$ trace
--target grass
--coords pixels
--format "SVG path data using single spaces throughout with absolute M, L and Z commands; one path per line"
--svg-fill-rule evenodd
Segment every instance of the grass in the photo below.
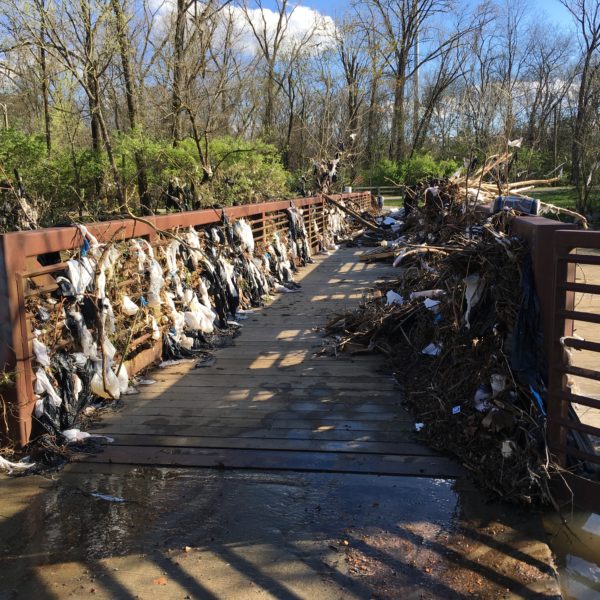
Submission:
M 543 202 L 571 210 L 575 210 L 577 194 L 574 187 L 566 187 L 544 188 L 538 188 L 530 190 L 524 193 Z M 394 196 L 387 198 L 385 197 L 385 207 L 403 207 L 403 197 Z
M 539 188 L 530 190 L 525 193 L 546 203 L 552 204 L 559 207 L 574 210 L 576 206 L 577 194 L 574 187 L 556 187 L 554 188 Z

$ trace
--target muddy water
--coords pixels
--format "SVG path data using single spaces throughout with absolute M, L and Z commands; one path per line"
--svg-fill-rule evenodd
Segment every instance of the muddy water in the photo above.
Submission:
M 539 531 L 529 530 L 531 515 L 484 503 L 480 493 L 451 480 L 342 474 L 286 473 L 169 469 L 131 469 L 106 466 L 107 472 L 89 472 L 82 465 L 49 481 L 35 477 L 19 480 L 0 480 L 0 600 L 80 597 L 142 599 L 200 598 L 236 600 L 324 598 L 336 600 L 418 598 L 433 600 L 509 598 L 507 590 L 515 591 L 515 598 L 554 597 L 553 579 Z
M 566 516 L 566 524 L 555 514 L 549 515 L 544 519 L 544 524 L 549 536 L 551 548 L 556 556 L 560 582 L 564 600 L 597 600 L 600 596 L 600 514 L 580 511 Z

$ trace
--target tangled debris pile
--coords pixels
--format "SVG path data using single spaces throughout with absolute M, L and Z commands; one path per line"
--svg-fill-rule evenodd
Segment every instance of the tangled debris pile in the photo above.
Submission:
M 356 311 L 334 316 L 327 325 L 327 332 L 335 335 L 336 350 L 354 353 L 377 351 L 385 355 L 406 392 L 405 401 L 417 420 L 416 428 L 432 447 L 455 454 L 483 486 L 506 499 L 524 503 L 547 504 L 553 501 L 547 484 L 554 468 L 545 440 L 544 370 L 539 308 L 535 292 L 529 253 L 521 240 L 507 233 L 514 211 L 504 211 L 490 217 L 469 207 L 470 194 L 456 181 L 443 180 L 423 187 L 417 192 L 426 200 L 422 208 L 415 203 L 408 214 L 402 214 L 401 237 L 376 251 L 394 260 L 394 265 L 401 268 L 398 280 L 381 288 Z
M 270 294 L 296 291 L 300 286 L 294 282 L 294 271 L 311 261 L 311 249 L 302 211 L 292 204 L 287 211 L 287 226 L 266 231 L 261 242 L 256 244 L 250 223 L 243 219 L 230 222 L 223 211 L 221 224 L 198 229 L 191 227 L 181 231 L 158 232 L 158 240 L 152 244 L 143 238 L 118 241 L 120 229 L 109 242 L 101 243 L 82 225 L 77 226 L 81 244 L 76 251 L 45 256 L 45 264 L 58 266 L 51 274 L 54 284 L 41 286 L 26 299 L 34 337 L 33 342 L 36 403 L 34 413 L 36 420 L 50 437 L 60 443 L 82 443 L 89 435 L 79 430 L 88 408 L 119 400 L 121 396 L 135 392 L 136 382 L 127 370 L 127 361 L 156 343 L 162 343 L 164 365 L 186 358 L 206 360 L 207 351 L 239 331 L 243 313 L 263 304 Z

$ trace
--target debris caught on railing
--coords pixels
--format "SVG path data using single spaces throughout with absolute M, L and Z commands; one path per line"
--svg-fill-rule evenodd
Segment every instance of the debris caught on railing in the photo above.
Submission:
M 287 220 L 272 226 L 265 220 L 260 241 L 255 241 L 251 223 L 243 218 L 231 222 L 223 213 L 221 223 L 204 227 L 165 232 L 158 231 L 154 242 L 139 238 L 120 241 L 118 229 L 111 239 L 100 242 L 81 224 L 75 228 L 79 248 L 53 257 L 54 269 L 46 269 L 44 286 L 38 289 L 33 277 L 29 284 L 35 291 L 26 300 L 34 337 L 32 341 L 35 376 L 35 417 L 46 432 L 68 443 L 83 443 L 92 436 L 76 427 L 79 415 L 100 399 L 110 402 L 130 393 L 137 393 L 136 386 L 152 385 L 156 381 L 148 378 L 130 380 L 127 363 L 162 339 L 162 368 L 178 364 L 183 360 L 202 360 L 196 366 L 210 365 L 210 349 L 239 334 L 242 324 L 238 322 L 255 307 L 262 306 L 272 293 L 298 292 L 300 287 L 293 279 L 298 267 L 311 262 L 311 242 L 318 241 L 317 249 L 330 247 L 347 226 L 333 210 L 321 211 L 321 227 L 313 213 L 292 205 L 283 214 Z

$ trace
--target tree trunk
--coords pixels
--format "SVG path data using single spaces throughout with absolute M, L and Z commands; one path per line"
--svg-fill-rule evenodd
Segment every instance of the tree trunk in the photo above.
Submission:
M 185 34 L 185 28 L 186 0 L 177 0 L 177 7 L 174 42 L 172 105 L 172 141 L 173 147 L 177 146 L 181 138 L 181 134 L 180 115 L 182 106 L 181 97 L 181 90 Z
M 375 142 L 375 134 L 377 123 L 377 117 L 376 112 L 378 108 L 377 103 L 377 97 L 379 78 L 378 76 L 374 76 L 371 86 L 369 102 L 369 108 L 367 120 L 366 162 L 369 168 L 373 166 L 375 161 L 375 150 L 374 146 Z
M 51 123 L 49 103 L 48 79 L 45 43 L 46 32 L 45 17 L 44 10 L 45 12 L 44 0 L 42 0 L 40 7 L 40 46 L 39 50 L 40 56 L 41 82 L 41 88 L 43 100 L 45 131 L 47 153 L 50 154 L 52 146 Z
M 85 38 L 84 42 L 85 58 L 85 74 L 86 90 L 90 115 L 90 122 L 91 142 L 92 150 L 95 156 L 99 157 L 101 146 L 101 136 L 99 118 L 99 88 L 97 80 L 94 74 L 95 70 L 92 57 L 93 57 L 94 41 L 91 20 L 91 13 L 89 4 L 85 2 L 81 3 L 84 22 Z M 99 196 L 101 192 L 101 176 L 97 175 L 94 179 L 95 195 Z
M 405 87 L 406 83 L 404 75 L 398 75 L 395 80 L 394 99 L 393 118 L 392 122 L 391 137 L 390 158 L 398 162 L 402 162 L 404 155 L 404 136 L 405 114 Z
M 572 146 L 571 150 L 572 160 L 572 166 L 571 179 L 573 184 L 579 192 L 582 181 L 582 147 L 587 108 L 587 93 L 590 63 L 592 57 L 590 52 L 587 52 L 585 57 L 578 97 L 577 112 L 574 124 Z M 583 203 L 580 193 L 580 203 Z
M 124 79 L 129 120 L 131 130 L 135 132 L 138 125 L 137 120 L 137 109 L 135 93 L 135 85 L 133 77 L 129 58 L 131 50 L 126 23 L 121 3 L 121 0 L 112 0 L 113 9 L 115 14 L 117 33 Z M 143 157 L 140 151 L 136 151 L 134 156 L 136 165 L 138 192 L 142 214 L 151 214 L 151 200 L 148 191 L 147 178 L 144 164 Z
M 274 80 L 275 76 L 273 67 L 269 65 L 265 89 L 265 105 L 263 127 L 263 134 L 266 140 L 270 140 L 273 128 L 274 116 Z

